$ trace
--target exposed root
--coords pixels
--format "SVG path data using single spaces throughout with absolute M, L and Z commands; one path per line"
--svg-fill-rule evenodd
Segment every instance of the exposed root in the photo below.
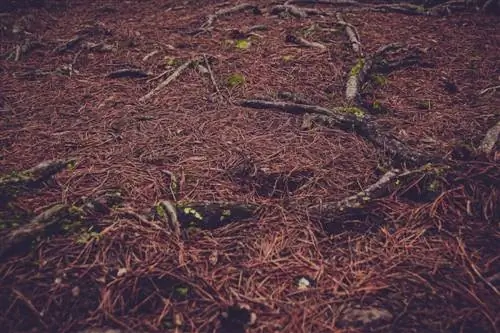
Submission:
M 233 7 L 222 9 L 217 11 L 213 14 L 208 15 L 206 20 L 199 29 L 191 32 L 188 34 L 195 35 L 212 30 L 214 22 L 220 17 L 251 9 L 256 14 L 261 13 L 258 7 L 254 5 L 246 3 L 242 3 Z
M 320 43 L 316 42 L 312 42 L 305 39 L 299 36 L 290 35 L 286 35 L 286 40 L 287 42 L 296 44 L 300 46 L 312 48 L 317 48 L 322 50 L 326 50 L 326 46 Z
M 353 6 L 362 5 L 360 2 L 352 0 L 290 0 L 285 3 L 287 4 L 319 4 L 336 5 L 340 5 Z
M 165 221 L 166 227 L 172 231 L 175 237 L 179 239 L 181 235 L 180 226 L 175 205 L 171 202 L 167 200 L 164 200 L 159 202 L 156 206 L 156 210 L 162 212 L 158 215 Z
M 351 46 L 356 55 L 362 57 L 363 55 L 360 39 L 355 27 L 347 23 L 343 18 L 341 14 L 342 13 L 337 13 L 336 18 L 337 16 L 338 23 L 345 27 L 345 31 L 351 44 Z
M 82 41 L 83 41 L 84 37 L 84 35 L 77 35 L 72 38 L 64 43 L 56 47 L 53 51 L 53 53 L 61 53 L 66 51 L 72 48 Z
M 438 158 L 429 157 L 421 154 L 411 149 L 402 142 L 385 134 L 375 126 L 370 115 L 368 115 L 364 109 L 357 107 L 340 107 L 329 109 L 320 106 L 282 102 L 259 100 L 243 100 L 239 102 L 240 106 L 262 109 L 276 109 L 295 114 L 303 114 L 310 113 L 307 122 L 312 121 L 331 128 L 340 128 L 346 130 L 353 130 L 360 135 L 399 160 L 398 162 L 405 162 L 416 165 Z M 308 128 L 311 124 L 303 123 L 302 128 Z
M 304 18 L 309 16 L 310 15 L 323 15 L 327 14 L 319 10 L 311 8 L 301 8 L 297 6 L 295 6 L 289 2 L 288 2 L 283 5 L 277 5 L 271 8 L 270 13 L 272 15 L 277 15 L 283 13 L 287 13 L 293 16 L 300 18 Z
M 424 167 L 418 169 L 406 171 L 402 171 L 398 169 L 394 169 L 385 173 L 378 181 L 364 189 L 363 191 L 337 202 L 316 204 L 308 208 L 311 210 L 315 210 L 322 214 L 334 214 L 352 208 L 359 208 L 375 199 L 379 198 L 385 194 L 389 185 L 399 182 L 402 178 L 416 174 L 430 171 L 430 167 Z
M 109 78 L 141 78 L 148 77 L 150 73 L 147 73 L 139 69 L 122 69 L 111 72 L 106 76 Z
M 12 196 L 18 195 L 32 188 L 40 186 L 43 182 L 48 180 L 49 178 L 75 163 L 75 160 L 71 159 L 67 159 L 65 160 L 61 160 L 45 161 L 30 169 L 19 172 L 12 172 L 11 174 L 0 176 L 0 197 L 4 198 L 4 200 Z
M 21 246 L 30 247 L 29 242 L 35 239 L 49 230 L 62 225 L 63 223 L 75 218 L 79 215 L 80 210 L 76 210 L 66 205 L 59 204 L 43 212 L 37 216 L 28 223 L 9 232 L 0 245 L 0 259 L 14 250 Z
M 239 222 L 254 217 L 258 207 L 252 204 L 248 204 L 225 202 L 199 202 L 197 203 L 177 203 L 176 205 L 178 221 L 183 228 L 188 228 L 213 229 L 219 228 L 234 222 Z

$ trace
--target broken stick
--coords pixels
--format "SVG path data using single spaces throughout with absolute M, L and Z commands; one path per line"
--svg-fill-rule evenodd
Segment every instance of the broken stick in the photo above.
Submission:
M 162 89 L 164 88 L 173 81 L 188 67 L 196 61 L 197 60 L 191 59 L 180 66 L 166 79 L 160 83 L 157 87 L 139 99 L 140 102 L 143 102 L 147 100 L 156 94 Z

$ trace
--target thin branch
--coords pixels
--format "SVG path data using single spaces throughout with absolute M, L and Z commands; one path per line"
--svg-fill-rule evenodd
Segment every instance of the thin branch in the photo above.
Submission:
M 161 90 L 171 83 L 173 81 L 188 67 L 193 63 L 197 60 L 195 60 L 191 59 L 180 66 L 165 80 L 160 83 L 157 87 L 144 96 L 139 99 L 140 102 L 143 102 L 147 100 L 156 94 Z
M 204 61 L 211 79 L 212 83 L 213 84 L 215 88 L 217 93 L 222 96 L 221 92 L 218 86 L 216 81 L 212 70 L 208 60 L 205 54 L 203 54 Z

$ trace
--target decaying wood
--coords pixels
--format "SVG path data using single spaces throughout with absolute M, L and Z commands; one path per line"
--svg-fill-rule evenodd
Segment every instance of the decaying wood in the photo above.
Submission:
M 36 41 L 27 40 L 21 45 L 17 45 L 14 50 L 14 51 L 7 55 L 6 59 L 11 59 L 13 58 L 16 62 L 20 60 L 22 56 L 23 56 L 35 49 L 43 46 L 44 44 L 40 42 Z
M 54 175 L 60 172 L 76 161 L 73 159 L 67 159 L 65 160 L 59 160 L 45 161 L 30 169 L 18 172 L 13 172 L 7 175 L 0 176 L 0 197 L 7 197 L 19 194 L 30 189 L 38 186 L 49 179 Z
M 489 154 L 493 151 L 499 139 L 500 135 L 500 121 L 488 130 L 484 138 L 478 148 L 478 152 L 479 151 L 488 155 Z
M 21 246 L 25 245 L 29 247 L 29 242 L 44 234 L 49 230 L 51 230 L 61 225 L 69 220 L 76 218 L 81 211 L 77 209 L 74 209 L 68 205 L 58 204 L 45 211 L 37 216 L 28 223 L 10 231 L 0 244 L 0 258 L 2 258 L 13 250 Z
M 347 23 L 343 18 L 341 14 L 342 13 L 337 13 L 337 15 L 336 15 L 338 23 L 345 27 L 345 31 L 347 35 L 352 48 L 356 55 L 361 56 L 362 58 L 363 54 L 360 39 L 355 27 Z
M 300 46 L 312 48 L 318 48 L 322 50 L 326 50 L 326 46 L 320 43 L 316 42 L 312 42 L 305 39 L 299 36 L 295 36 L 290 34 L 286 36 L 286 41 L 292 43 L 296 44 Z
M 404 47 L 398 43 L 392 43 L 380 47 L 373 55 L 358 59 L 357 63 L 351 68 L 347 80 L 345 94 L 347 102 L 351 103 L 356 102 L 360 105 L 360 91 L 363 86 L 368 80 L 373 72 L 381 72 L 386 73 L 397 69 L 414 65 L 418 63 L 418 56 L 411 54 L 401 59 L 388 61 L 383 58 L 387 52 L 396 50 Z
M 104 43 L 104 42 L 99 43 L 95 43 L 87 41 L 87 42 L 82 43 L 82 48 L 90 51 L 103 52 L 109 52 L 113 51 L 114 47 L 113 45 Z
M 155 55 L 159 53 L 159 50 L 155 50 L 147 54 L 143 57 L 142 61 L 145 62 L 149 59 Z
M 142 102 L 146 101 L 168 85 L 173 81 L 187 68 L 197 60 L 190 59 L 192 60 L 187 61 L 176 69 L 168 78 L 163 81 L 155 88 L 147 94 L 140 98 L 139 101 Z

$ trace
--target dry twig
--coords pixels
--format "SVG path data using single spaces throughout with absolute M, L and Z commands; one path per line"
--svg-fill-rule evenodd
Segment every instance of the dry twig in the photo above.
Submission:
M 138 101 L 143 102 L 149 99 L 159 92 L 161 90 L 167 86 L 173 81 L 187 68 L 197 60 L 191 60 L 187 61 L 176 69 L 168 78 L 163 81 L 155 88 L 147 94 L 140 98 Z

